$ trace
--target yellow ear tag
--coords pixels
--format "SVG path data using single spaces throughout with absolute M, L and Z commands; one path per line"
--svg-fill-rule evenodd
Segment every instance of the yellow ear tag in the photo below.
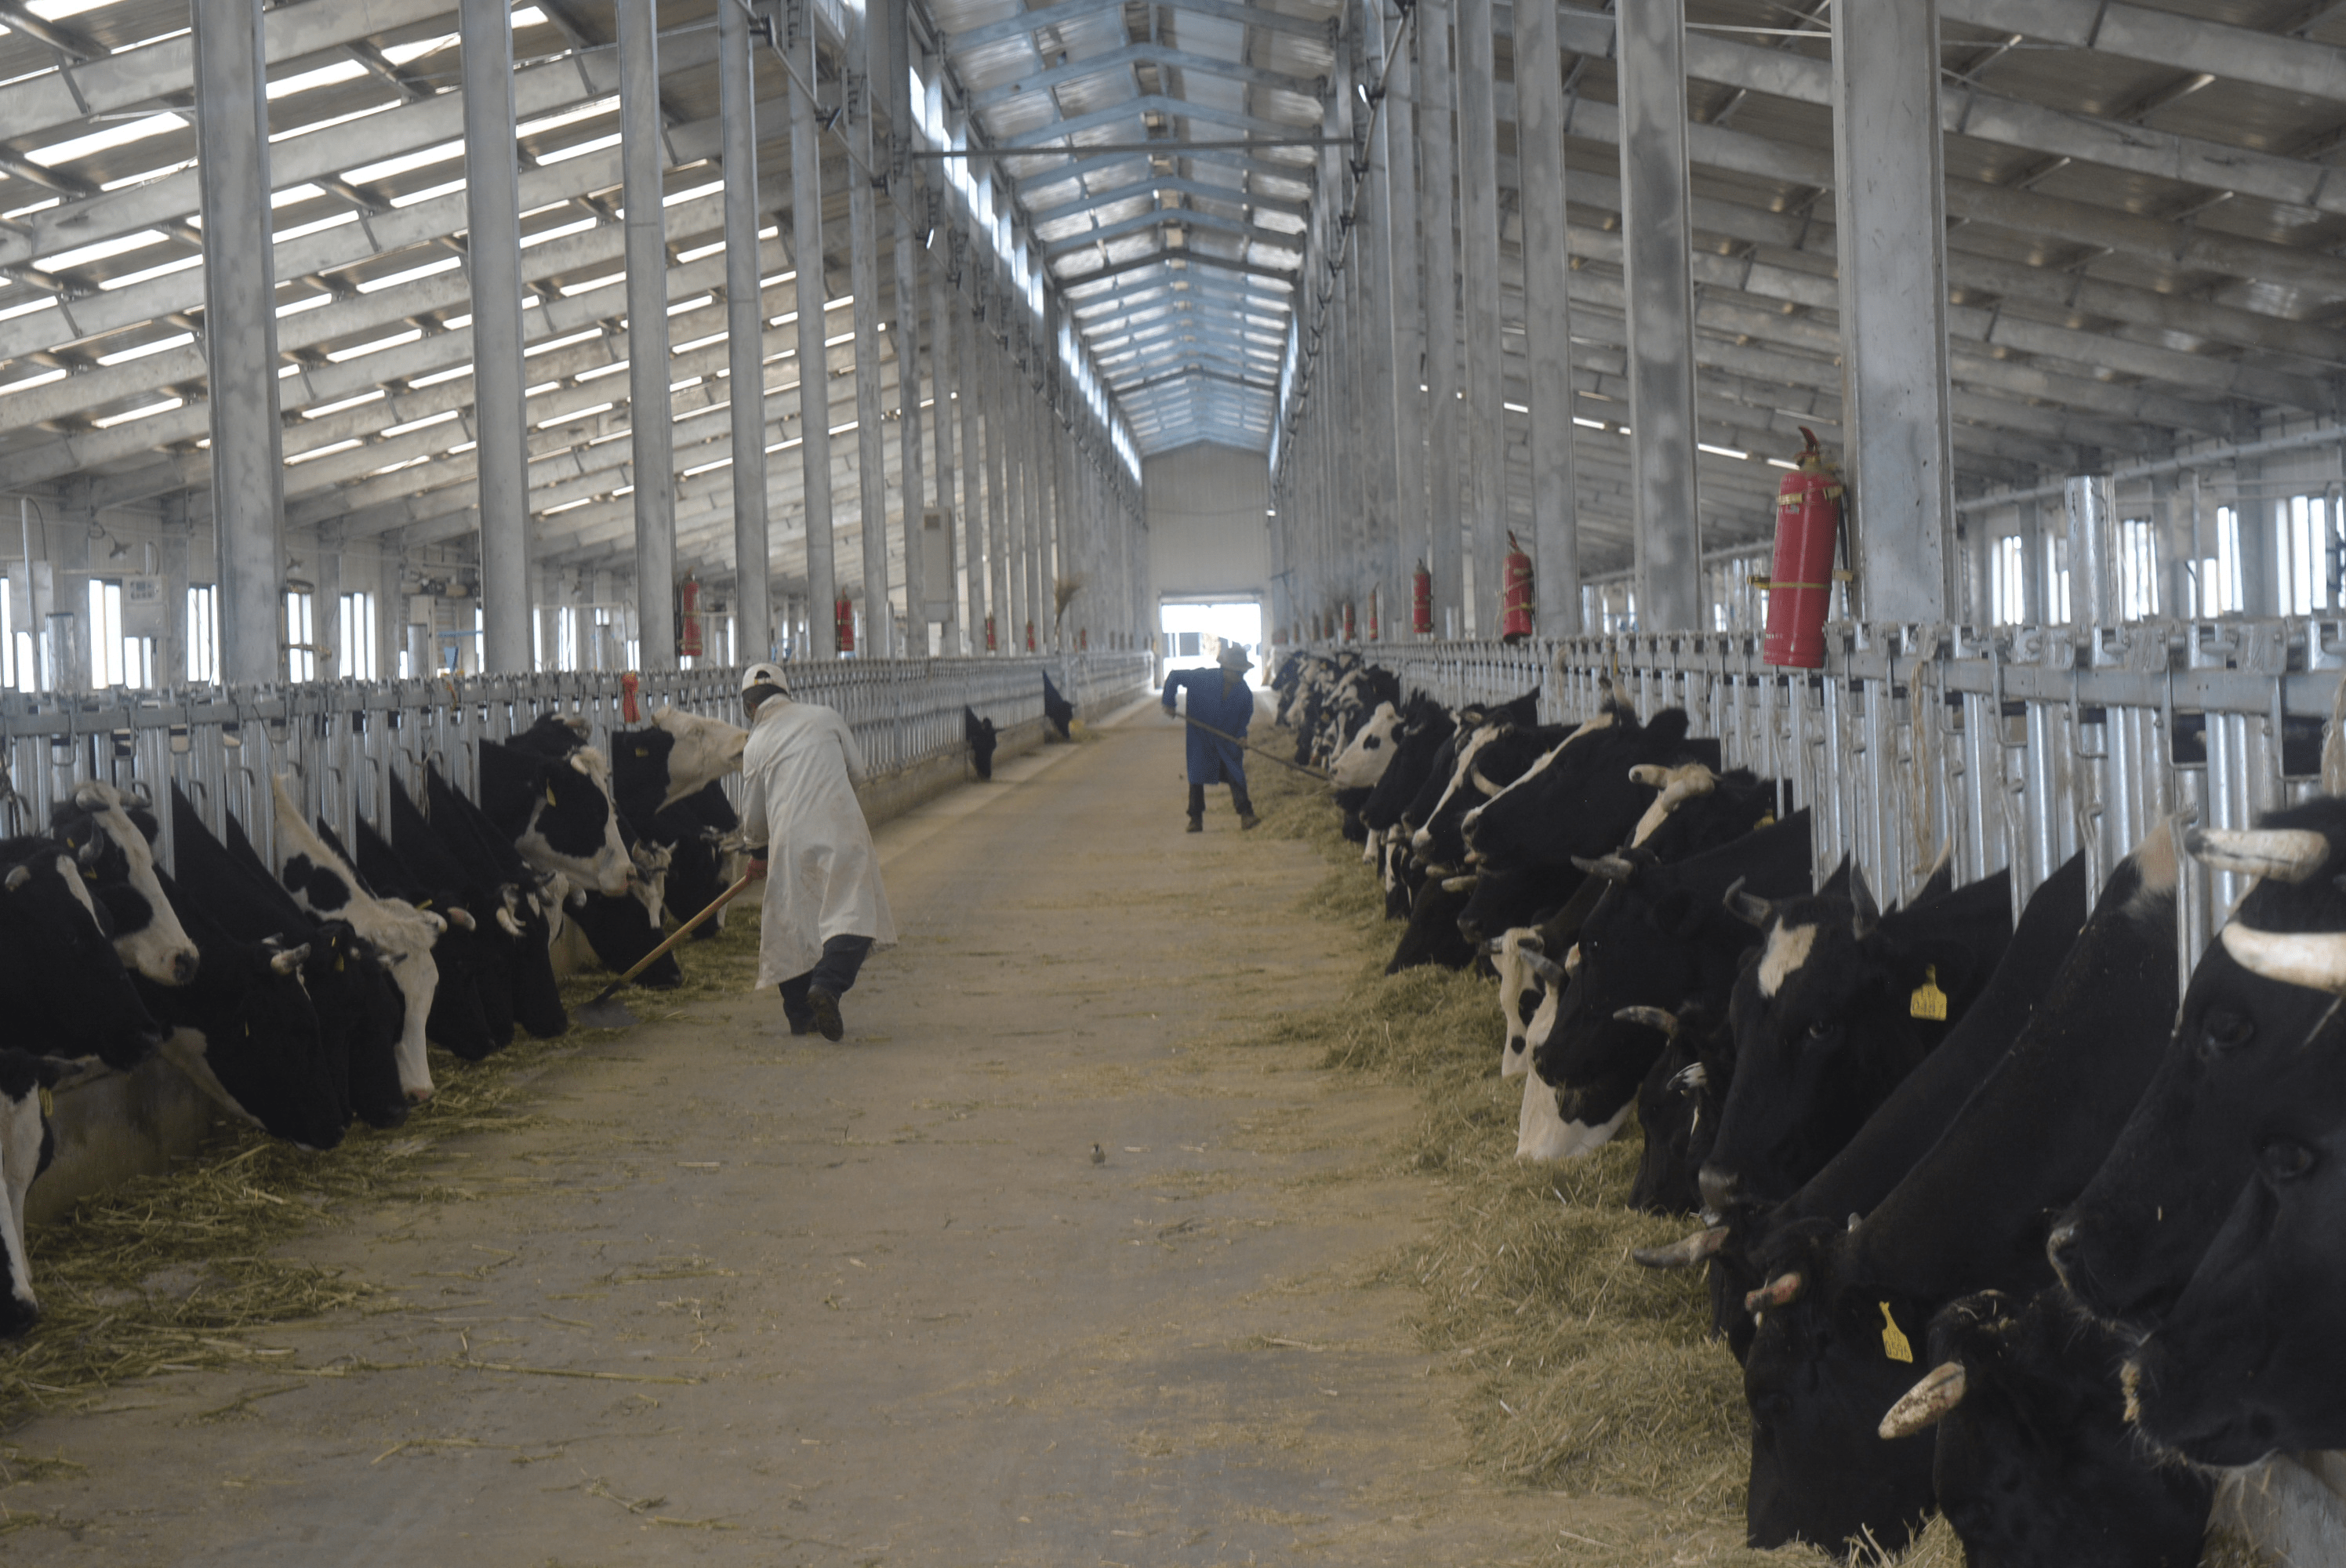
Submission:
M 546 800 L 548 805 L 556 804 L 555 792 L 549 784 L 546 793 Z
M 1910 1341 L 1895 1323 L 1890 1304 L 1885 1301 L 1879 1304 L 1885 1324 L 1882 1333 L 1882 1341 L 1885 1356 L 1892 1360 L 1911 1364 L 1914 1359 Z
M 45 1117 L 53 1117 L 55 1114 L 55 1098 L 53 1090 L 49 1086 L 44 1085 L 37 1090 L 41 1115 Z
M 1778 818 L 1771 812 L 1765 815 L 1753 825 L 1756 830 L 1777 825 Z
M 1912 992 L 1910 1000 L 1910 1015 L 1915 1018 L 1944 1023 L 1948 1016 L 1948 997 L 1935 983 L 1935 965 L 1927 966 L 1924 983 Z

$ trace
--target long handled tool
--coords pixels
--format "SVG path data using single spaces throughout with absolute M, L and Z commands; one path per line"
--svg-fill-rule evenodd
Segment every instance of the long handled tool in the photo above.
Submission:
M 615 1029 L 628 1027 L 640 1022 L 624 1004 L 612 1000 L 617 993 L 632 983 L 646 969 L 678 946 L 688 935 L 758 879 L 745 874 L 638 962 L 572 1014 L 573 1021 L 585 1028 Z
M 1188 723 L 1201 730 L 1239 746 L 1241 750 L 1265 759 L 1323 782 L 1330 781 L 1330 775 L 1321 770 L 1298 763 L 1270 751 L 1249 746 L 1241 737 L 1233 735 L 1183 713 L 1178 715 Z

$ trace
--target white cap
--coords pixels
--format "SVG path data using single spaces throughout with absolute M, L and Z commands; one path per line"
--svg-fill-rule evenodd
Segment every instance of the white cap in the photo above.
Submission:
M 740 687 L 743 693 L 759 687 L 771 687 L 786 696 L 790 694 L 790 684 L 780 666 L 770 662 L 759 662 L 747 667 L 742 672 Z

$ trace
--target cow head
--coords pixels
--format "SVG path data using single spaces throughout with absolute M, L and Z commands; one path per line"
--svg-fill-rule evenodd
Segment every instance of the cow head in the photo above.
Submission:
M 148 1056 L 165 1033 L 142 1000 L 112 940 L 105 909 L 94 901 L 74 854 L 41 850 L 17 864 L 0 867 L 0 996 L 5 996 L 14 1036 L 39 1042 L 46 1052 L 64 1057 L 95 1057 L 125 1071 Z
M 1936 1427 L 1933 1480 L 1939 1504 L 1974 1563 L 2190 1563 L 2198 1560 L 2211 1499 L 2209 1478 L 2202 1471 L 2154 1460 L 2125 1421 L 2117 1369 L 2125 1349 L 2119 1337 L 2077 1320 L 2054 1292 L 2040 1292 L 2025 1303 L 2001 1291 L 1965 1296 L 1940 1310 L 1930 1326 L 1926 1372 L 1884 1417 L 1880 1430 L 1886 1440 Z
M 157 878 L 151 843 L 158 828 L 151 811 L 107 783 L 87 780 L 77 786 L 70 801 L 58 805 L 52 816 L 52 833 L 74 852 L 82 875 L 107 910 L 116 946 L 126 965 L 158 985 L 184 985 L 195 977 L 199 952 L 162 891 Z
M 1851 868 L 1846 891 L 1790 899 L 1772 905 L 1735 890 L 1727 901 L 1760 925 L 1762 940 L 1736 983 L 1730 1007 L 1735 1071 L 1712 1152 L 1700 1177 L 1704 1207 L 1719 1214 L 1749 1202 L 1782 1199 L 1822 1167 L 1947 1032 L 1991 972 L 2009 932 L 2009 876 L 2004 872 L 1916 908 L 1881 914 L 1861 869 Z
M 1380 781 L 1394 756 L 1397 738 L 1402 725 L 1402 715 L 1391 703 L 1380 704 L 1338 756 L 1330 769 L 1332 787 L 1341 789 L 1371 789 Z
M 1701 1206 L 1696 1173 L 1705 1162 L 1717 1136 L 1732 1049 L 1725 1020 L 1694 1000 L 1673 1012 L 1637 1019 L 1662 1030 L 1667 1043 L 1637 1088 L 1637 1107 L 1644 1141 L 1629 1198 L 1632 1207 L 1664 1214 L 1689 1213 Z
M 1869 1535 L 1885 1551 L 1899 1551 L 1919 1527 L 1932 1502 L 1932 1441 L 1927 1433 L 1887 1440 L 1879 1435 L 1880 1420 L 1925 1369 L 1914 1359 L 1929 1309 L 1909 1299 L 1872 1290 L 1849 1278 L 1839 1254 L 1839 1226 L 1818 1219 L 1783 1227 L 1768 1238 L 1758 1260 L 1763 1283 L 1743 1304 L 1755 1321 L 1745 1369 L 1745 1391 L 1751 1420 L 1751 1466 L 1746 1500 L 1749 1543 L 1764 1550 L 1799 1540 L 1838 1552 L 1852 1540 Z
M 25 1196 L 33 1181 L 53 1160 L 56 1143 L 46 1109 L 46 1092 L 63 1080 L 70 1064 L 15 1049 L 0 1047 L 0 1192 L 5 1195 L 0 1205 L 0 1339 L 20 1336 L 39 1318 L 39 1308 L 32 1285 L 25 1232 Z
M 609 785 L 609 764 L 600 752 L 580 746 L 560 759 L 534 759 L 482 742 L 484 779 L 499 752 L 518 766 L 520 790 L 518 823 L 512 830 L 513 840 L 525 859 L 542 871 L 561 872 L 584 887 L 615 897 L 626 892 L 632 871 Z
M 2276 814 L 2254 832 L 2188 834 L 2186 846 L 2207 863 L 2259 878 L 2197 967 L 2158 1068 L 2105 1163 L 2051 1234 L 2047 1248 L 2065 1282 L 2089 1312 L 2116 1322 L 2147 1327 L 2175 1300 L 2257 1164 L 2259 1141 L 2275 1117 L 2302 1114 L 2346 1120 L 2346 1031 L 2336 1026 L 2338 998 L 2328 976 L 2346 939 L 2346 801 L 2329 798 Z
M 668 873 L 673 862 L 674 851 L 668 847 L 640 839 L 629 850 L 633 873 L 627 892 L 642 907 L 648 923 L 655 932 L 660 929 Z
M 739 770 L 750 731 L 729 722 L 680 710 L 672 706 L 665 706 L 652 715 L 652 723 L 673 738 L 674 745 L 668 758 L 668 789 L 661 804 L 664 808 L 697 792 L 724 776 Z

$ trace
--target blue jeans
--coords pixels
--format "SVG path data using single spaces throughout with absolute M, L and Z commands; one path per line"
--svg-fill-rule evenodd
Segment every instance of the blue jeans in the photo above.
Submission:
M 852 986 L 874 942 L 870 936 L 841 935 L 827 939 L 816 968 L 806 973 L 783 982 L 779 986 L 787 1018 L 794 1025 L 811 1024 L 813 1013 L 808 999 L 810 988 L 820 988 L 836 999 L 843 996 Z

